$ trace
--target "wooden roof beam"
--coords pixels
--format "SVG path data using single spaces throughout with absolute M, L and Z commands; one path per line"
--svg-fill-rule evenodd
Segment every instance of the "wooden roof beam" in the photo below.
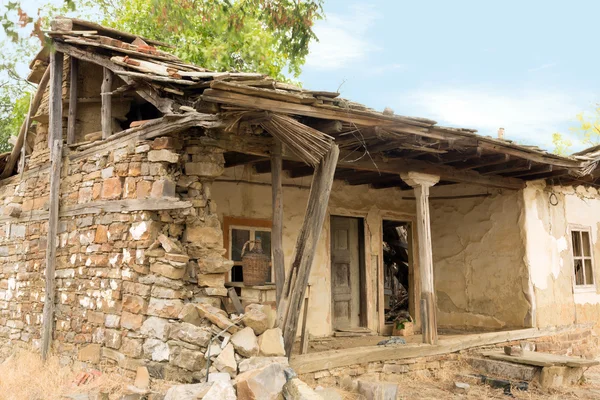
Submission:
M 265 157 L 240 153 L 233 152 L 225 153 L 225 168 L 235 167 L 235 166 L 251 164 L 261 161 L 265 160 Z
M 460 170 L 466 170 L 484 167 L 490 166 L 494 166 L 500 164 L 504 164 L 510 160 L 510 156 L 505 154 L 497 154 L 473 159 L 463 162 L 450 163 L 455 167 Z
M 477 168 L 477 172 L 481 173 L 482 175 L 497 174 L 495 175 L 514 172 L 519 171 L 527 171 L 531 169 L 532 165 L 532 160 L 527 160 L 523 161 L 519 160 L 513 162 L 480 168 Z
M 552 172 L 554 168 L 552 165 L 544 165 L 536 167 L 535 167 L 525 171 L 517 171 L 503 174 L 503 176 L 516 177 L 520 178 L 525 177 Z

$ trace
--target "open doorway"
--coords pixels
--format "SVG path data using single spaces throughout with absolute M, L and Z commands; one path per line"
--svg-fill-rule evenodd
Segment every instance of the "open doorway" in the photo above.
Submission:
M 332 322 L 334 331 L 346 331 L 359 329 L 367 326 L 366 313 L 366 297 L 365 274 L 364 221 L 360 218 L 336 216 L 331 216 L 331 273 L 332 295 Z
M 397 322 L 414 320 L 414 304 L 412 304 L 413 280 L 412 233 L 411 223 L 406 221 L 383 220 L 382 226 L 383 232 L 383 261 L 384 283 L 384 319 L 386 325 L 392 325 Z

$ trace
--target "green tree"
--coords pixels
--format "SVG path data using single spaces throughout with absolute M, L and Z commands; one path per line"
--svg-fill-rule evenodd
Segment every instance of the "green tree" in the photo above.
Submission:
M 297 78 L 305 61 L 310 41 L 317 39 L 312 29 L 314 22 L 323 17 L 322 0 L 81 0 L 65 0 L 63 4 L 57 6 L 50 2 L 38 10 L 33 18 L 22 9 L 20 1 L 10 1 L 0 6 L 0 22 L 7 37 L 16 51 L 8 58 L 5 53 L 0 56 L 0 104 L 0 116 L 4 120 L 0 125 L 0 152 L 10 148 L 7 142 L 9 135 L 16 135 L 26 112 L 26 100 L 15 101 L 21 97 L 28 100 L 29 94 L 22 94 L 31 89 L 17 71 L 16 64 L 28 62 L 40 47 L 44 30 L 52 17 L 59 15 L 79 17 L 174 45 L 171 51 L 182 59 L 213 70 L 232 70 L 263 73 L 278 79 Z

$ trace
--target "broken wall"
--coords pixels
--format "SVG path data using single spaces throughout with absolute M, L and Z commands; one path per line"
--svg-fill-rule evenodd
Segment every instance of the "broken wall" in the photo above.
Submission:
M 375 190 L 365 186 L 351 186 L 339 181 L 334 181 L 330 199 L 328 212 L 317 248 L 309 280 L 311 286 L 308 317 L 308 329 L 311 335 L 323 336 L 332 334 L 330 246 L 330 215 L 339 215 L 365 218 L 365 266 L 368 270 L 367 286 L 369 315 L 368 328 L 377 331 L 379 326 L 377 288 L 380 283 L 378 263 L 381 263 L 381 224 L 383 219 L 411 220 L 414 216 L 415 202 L 401 197 L 412 196 L 412 192 L 404 192 L 394 189 Z M 212 194 L 218 206 L 217 212 L 220 218 L 228 216 L 271 220 L 272 216 L 270 174 L 253 175 L 249 167 L 240 166 L 227 169 L 224 175 L 214 182 Z M 283 241 L 286 268 L 290 268 L 297 237 L 303 222 L 312 176 L 300 178 L 284 178 L 283 197 L 284 214 Z
M 531 289 L 535 294 L 535 312 L 537 327 L 556 326 L 589 322 L 597 324 L 600 313 L 600 288 L 598 284 L 600 277 L 597 264 L 600 256 L 600 197 L 596 188 L 548 186 L 543 182 L 529 183 L 523 194 L 525 205 L 524 231 L 526 235 L 527 252 L 525 258 L 531 277 Z M 569 232 L 569 225 L 591 228 L 591 243 L 595 269 L 595 287 L 583 290 L 574 286 L 574 273 L 571 236 Z
M 521 192 L 513 191 L 488 190 L 461 185 L 462 186 L 433 188 L 430 202 L 433 262 L 435 284 L 438 307 L 438 323 L 440 327 L 494 329 L 525 327 L 530 325 L 528 290 L 528 273 L 523 259 L 525 252 L 522 233 L 519 224 L 523 202 Z M 436 196 L 462 196 L 472 194 L 476 197 L 434 200 Z

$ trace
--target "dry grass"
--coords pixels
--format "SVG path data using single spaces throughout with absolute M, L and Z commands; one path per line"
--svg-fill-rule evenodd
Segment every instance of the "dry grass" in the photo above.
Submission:
M 111 398 L 118 398 L 124 391 L 127 384 L 131 384 L 131 380 L 125 378 L 122 374 L 112 373 L 104 373 L 87 384 L 79 386 L 74 385 L 75 380 L 82 371 L 74 370 L 71 365 L 62 366 L 59 361 L 59 357 L 52 355 L 44 364 L 37 350 L 18 349 L 0 365 L 0 400 L 55 400 L 64 399 L 64 395 L 92 392 L 100 392 L 109 393 Z

